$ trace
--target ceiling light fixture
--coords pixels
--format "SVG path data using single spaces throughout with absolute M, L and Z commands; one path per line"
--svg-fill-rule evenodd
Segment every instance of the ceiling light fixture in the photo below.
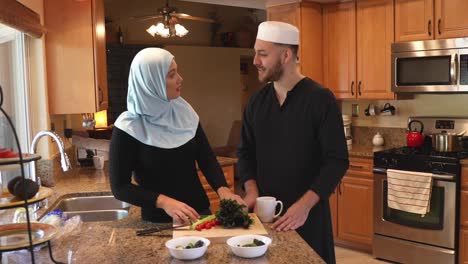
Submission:
M 174 37 L 175 36 L 182 37 L 184 36 L 189 32 L 183 25 L 179 24 L 177 18 L 173 17 L 172 17 L 168 14 L 164 16 L 164 22 L 160 22 L 156 25 L 152 25 L 146 30 L 149 34 L 153 36 L 158 35 L 164 38 Z

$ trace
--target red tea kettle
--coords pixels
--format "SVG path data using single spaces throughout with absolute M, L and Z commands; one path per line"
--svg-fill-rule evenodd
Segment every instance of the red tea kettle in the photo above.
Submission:
M 407 144 L 408 147 L 419 147 L 423 145 L 424 141 L 424 135 L 422 134 L 424 127 L 423 123 L 421 121 L 417 120 L 412 120 L 408 125 Z M 413 123 L 417 123 L 420 124 L 420 131 L 415 130 L 417 129 L 412 129 L 412 125 Z

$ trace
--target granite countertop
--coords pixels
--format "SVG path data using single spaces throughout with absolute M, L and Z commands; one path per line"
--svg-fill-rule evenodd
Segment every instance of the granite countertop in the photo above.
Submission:
M 100 222 L 85 222 L 73 231 L 52 241 L 53 253 L 55 260 L 66 263 L 70 258 L 72 263 L 184 263 L 171 257 L 169 251 L 165 248 L 165 244 L 172 236 L 172 231 L 164 231 L 159 235 L 136 237 L 135 230 L 153 227 L 152 223 L 141 220 L 139 207 L 131 206 L 128 218 L 116 221 Z M 298 263 L 324 263 L 322 259 L 316 254 L 296 232 L 277 232 L 264 225 L 273 241 L 265 256 L 253 259 L 244 259 L 234 256 L 226 244 L 211 244 L 203 257 L 189 263 L 289 263 L 293 260 Z M 49 209 L 61 196 L 86 196 L 88 192 L 109 193 L 109 182 L 107 174 L 107 164 L 103 170 L 97 170 L 90 168 L 77 168 L 71 173 L 58 179 L 55 187 L 53 187 L 54 193 L 48 200 Z M 26 250 L 4 253 L 3 259 L 7 259 L 10 263 L 26 263 L 30 261 L 30 255 Z M 51 263 L 48 249 L 45 247 L 35 252 L 36 263 Z M 0 218 L 5 224 L 8 214 L 3 214 Z M 40 214 L 47 209 L 41 209 Z
M 350 157 L 367 158 L 373 158 L 374 154 L 374 152 L 388 149 L 393 148 L 395 147 L 393 146 L 386 146 L 376 147 L 372 145 L 353 144 L 348 146 L 348 152 Z

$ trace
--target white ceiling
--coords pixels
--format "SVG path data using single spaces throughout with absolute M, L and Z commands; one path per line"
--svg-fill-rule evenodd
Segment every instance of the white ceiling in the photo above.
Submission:
M 268 6 L 272 6 L 296 2 L 301 2 L 301 0 L 184 0 L 184 1 L 204 3 L 211 4 L 231 6 L 260 9 L 264 9 Z M 350 1 L 348 0 L 313 0 L 313 2 L 324 3 L 328 3 L 339 2 Z

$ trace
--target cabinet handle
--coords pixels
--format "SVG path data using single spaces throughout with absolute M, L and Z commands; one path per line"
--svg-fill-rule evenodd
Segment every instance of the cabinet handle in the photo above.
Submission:
M 432 35 L 431 28 L 431 20 L 429 20 L 428 23 L 428 33 L 430 37 Z
M 359 81 L 358 84 L 358 93 L 360 97 L 362 95 L 361 90 L 361 81 Z
M 103 101 L 103 91 L 100 87 L 98 90 L 98 99 L 100 105 Z
M 349 167 L 355 169 L 362 169 L 365 167 L 363 166 L 354 165 L 350 164 Z
M 352 81 L 351 86 L 351 93 L 354 97 L 354 81 Z
M 438 34 L 441 35 L 441 20 L 439 17 L 438 22 Z

